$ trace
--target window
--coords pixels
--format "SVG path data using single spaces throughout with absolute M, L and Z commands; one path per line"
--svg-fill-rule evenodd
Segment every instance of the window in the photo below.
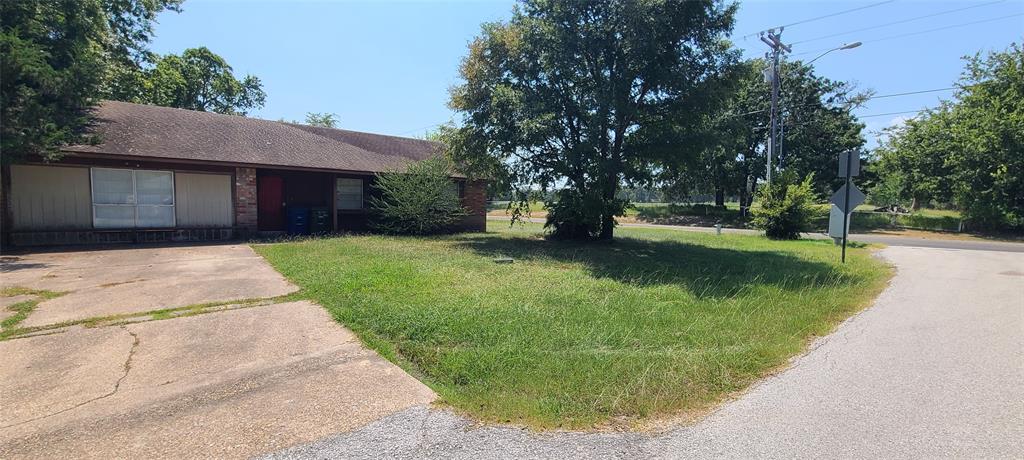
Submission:
M 452 181 L 449 189 L 452 194 L 456 197 L 461 199 L 463 196 L 463 183 L 459 181 Z
M 95 228 L 152 228 L 173 227 L 175 223 L 173 173 L 168 171 L 157 171 L 91 168 L 92 188 L 93 222 Z
M 356 210 L 363 209 L 363 179 L 337 178 L 336 183 L 335 197 L 336 209 L 341 210 Z

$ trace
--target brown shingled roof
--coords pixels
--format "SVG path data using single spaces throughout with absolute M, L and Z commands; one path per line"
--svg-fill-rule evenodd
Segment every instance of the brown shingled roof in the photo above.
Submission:
M 255 165 L 310 168 L 345 171 L 378 172 L 403 168 L 409 161 L 429 158 L 440 153 L 440 145 L 429 141 L 326 128 L 321 128 L 229 115 L 104 100 L 96 109 L 94 130 L 100 137 L 100 144 L 68 146 L 65 150 L 71 152 Z

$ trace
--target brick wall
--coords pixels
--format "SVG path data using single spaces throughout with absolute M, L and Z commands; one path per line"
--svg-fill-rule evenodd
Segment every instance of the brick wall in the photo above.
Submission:
M 235 218 L 235 226 L 241 229 L 244 237 L 246 233 L 253 233 L 257 231 L 257 178 L 255 168 L 240 168 L 235 168 L 234 202 Z
M 464 230 L 469 231 L 482 232 L 486 230 L 486 181 L 480 180 L 468 181 L 465 186 L 462 205 L 466 208 L 469 215 L 464 218 L 463 225 Z

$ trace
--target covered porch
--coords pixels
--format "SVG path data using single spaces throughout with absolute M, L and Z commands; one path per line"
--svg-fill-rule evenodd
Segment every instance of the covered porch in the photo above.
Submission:
M 363 231 L 368 229 L 368 199 L 374 192 L 372 186 L 374 175 L 260 168 L 256 172 L 257 230 L 262 234 L 288 234 L 292 235 L 321 234 L 342 231 Z

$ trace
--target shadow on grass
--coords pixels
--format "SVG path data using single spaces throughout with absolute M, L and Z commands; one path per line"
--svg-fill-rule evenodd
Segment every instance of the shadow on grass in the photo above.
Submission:
M 732 297 L 749 287 L 769 285 L 793 291 L 811 288 L 819 288 L 854 281 L 855 275 L 840 272 L 827 263 L 806 260 L 787 253 L 768 250 L 742 250 L 711 247 L 675 241 L 660 241 L 617 236 L 613 243 L 588 243 L 555 241 L 538 238 L 504 237 L 493 235 L 475 235 L 453 239 L 456 246 L 467 248 L 486 257 L 511 257 L 517 260 L 534 261 L 550 260 L 554 262 L 582 264 L 595 278 L 606 278 L 635 286 L 677 285 L 686 288 L 696 297 Z

